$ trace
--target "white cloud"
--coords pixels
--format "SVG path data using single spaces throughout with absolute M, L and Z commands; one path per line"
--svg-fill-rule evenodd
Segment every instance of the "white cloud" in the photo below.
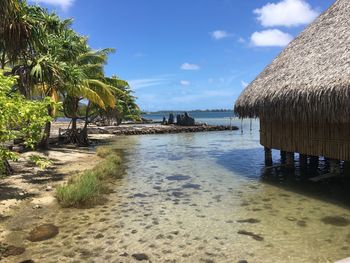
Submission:
M 285 33 L 277 29 L 269 29 L 271 30 L 266 30 L 258 32 L 254 32 L 251 37 L 251 41 L 252 45 L 261 47 L 264 46 L 278 46 L 282 47 L 288 45 L 291 40 L 292 42 L 293 36 L 287 33 Z
M 167 84 L 168 83 L 168 79 L 166 78 L 146 78 L 142 79 L 137 79 L 128 81 L 129 84 L 132 89 L 135 90 L 143 88 L 158 86 Z
M 256 13 L 258 21 L 265 27 L 282 26 L 290 27 L 308 24 L 314 20 L 319 14 L 319 12 L 311 7 L 305 0 L 283 0 L 277 3 L 269 3 L 261 8 L 253 10 L 255 15 Z
M 210 33 L 212 38 L 216 40 L 219 40 L 230 37 L 230 34 L 227 32 L 223 30 L 218 30 L 214 31 Z
M 187 63 L 183 63 L 180 68 L 183 70 L 199 70 L 200 68 L 199 66 L 195 64 L 191 64 L 186 62 Z
M 58 6 L 64 10 L 66 10 L 70 7 L 72 6 L 75 1 L 76 0 L 29 0 L 32 2 L 38 3 L 42 3 L 55 6 Z
M 135 53 L 134 52 L 133 57 L 138 58 L 146 57 L 147 55 L 141 52 L 137 52 L 139 53 Z
M 190 81 L 185 80 L 181 80 L 180 83 L 182 86 L 189 86 L 191 84 Z
M 242 87 L 245 88 L 249 85 L 248 83 L 242 80 L 241 83 Z
M 244 38 L 240 37 L 238 39 L 239 44 L 240 43 L 245 43 L 246 41 Z

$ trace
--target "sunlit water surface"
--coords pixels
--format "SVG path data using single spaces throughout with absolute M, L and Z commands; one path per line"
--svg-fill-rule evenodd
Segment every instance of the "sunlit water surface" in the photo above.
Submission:
M 118 137 L 113 144 L 124 152 L 126 173 L 125 177 L 113 186 L 114 192 L 108 196 L 109 200 L 105 205 L 86 210 L 68 209 L 50 210 L 44 220 L 60 227 L 60 234 L 52 240 L 35 243 L 26 242 L 27 254 L 37 262 L 134 262 L 133 253 L 145 253 L 152 262 L 236 262 L 240 260 L 251 262 L 330 262 L 350 256 L 350 227 L 327 224 L 322 220 L 328 216 L 339 216 L 350 219 L 350 210 L 338 202 L 329 202 L 327 193 L 317 193 L 301 190 L 297 184 L 295 189 L 283 183 L 275 183 L 262 179 L 263 163 L 263 150 L 259 143 L 257 122 L 253 122 L 253 130 L 249 132 L 249 122 L 245 122 L 243 135 L 240 131 Z M 245 231 L 255 234 L 255 238 L 241 233 Z

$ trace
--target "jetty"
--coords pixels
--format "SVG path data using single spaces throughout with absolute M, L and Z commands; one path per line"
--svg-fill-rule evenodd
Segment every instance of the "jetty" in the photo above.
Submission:
M 204 124 L 189 126 L 168 125 L 152 124 L 135 124 L 129 125 L 125 125 L 115 126 L 105 126 L 101 127 L 95 126 L 91 126 L 87 129 L 89 134 L 102 134 L 125 135 L 134 135 L 157 134 L 185 133 L 198 132 L 226 131 L 233 130 L 238 130 L 238 127 L 234 126 L 214 125 L 204 125 Z

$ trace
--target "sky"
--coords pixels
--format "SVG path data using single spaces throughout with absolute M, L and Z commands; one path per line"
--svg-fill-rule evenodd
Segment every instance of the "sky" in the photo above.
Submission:
M 116 75 L 128 81 L 135 94 L 138 103 L 143 111 L 213 109 L 232 109 L 234 102 L 245 87 L 309 24 L 335 1 L 333 0 L 173 0 L 29 0 L 29 2 L 39 4 L 57 13 L 63 18 L 73 17 L 74 21 L 73 27 L 81 34 L 89 37 L 89 45 L 95 49 L 111 47 L 116 49 L 116 53 L 111 56 L 105 70 L 106 75 Z

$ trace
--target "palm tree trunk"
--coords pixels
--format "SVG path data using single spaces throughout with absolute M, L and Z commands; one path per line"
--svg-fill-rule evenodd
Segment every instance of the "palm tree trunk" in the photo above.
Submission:
M 72 131 L 76 131 L 77 129 L 77 119 L 78 118 L 74 117 L 72 119 L 72 129 L 71 127 Z
M 5 58 L 6 60 L 5 54 L 6 56 L 5 51 L 2 52 L 1 65 L 1 69 L 4 69 L 5 67 Z
M 49 147 L 49 142 L 51 130 L 51 123 L 49 120 L 45 125 L 44 132 L 43 136 L 39 144 L 38 145 L 39 148 L 44 149 L 48 149 Z M 49 106 L 48 109 L 48 115 L 52 117 L 53 113 L 53 110 L 51 106 Z

